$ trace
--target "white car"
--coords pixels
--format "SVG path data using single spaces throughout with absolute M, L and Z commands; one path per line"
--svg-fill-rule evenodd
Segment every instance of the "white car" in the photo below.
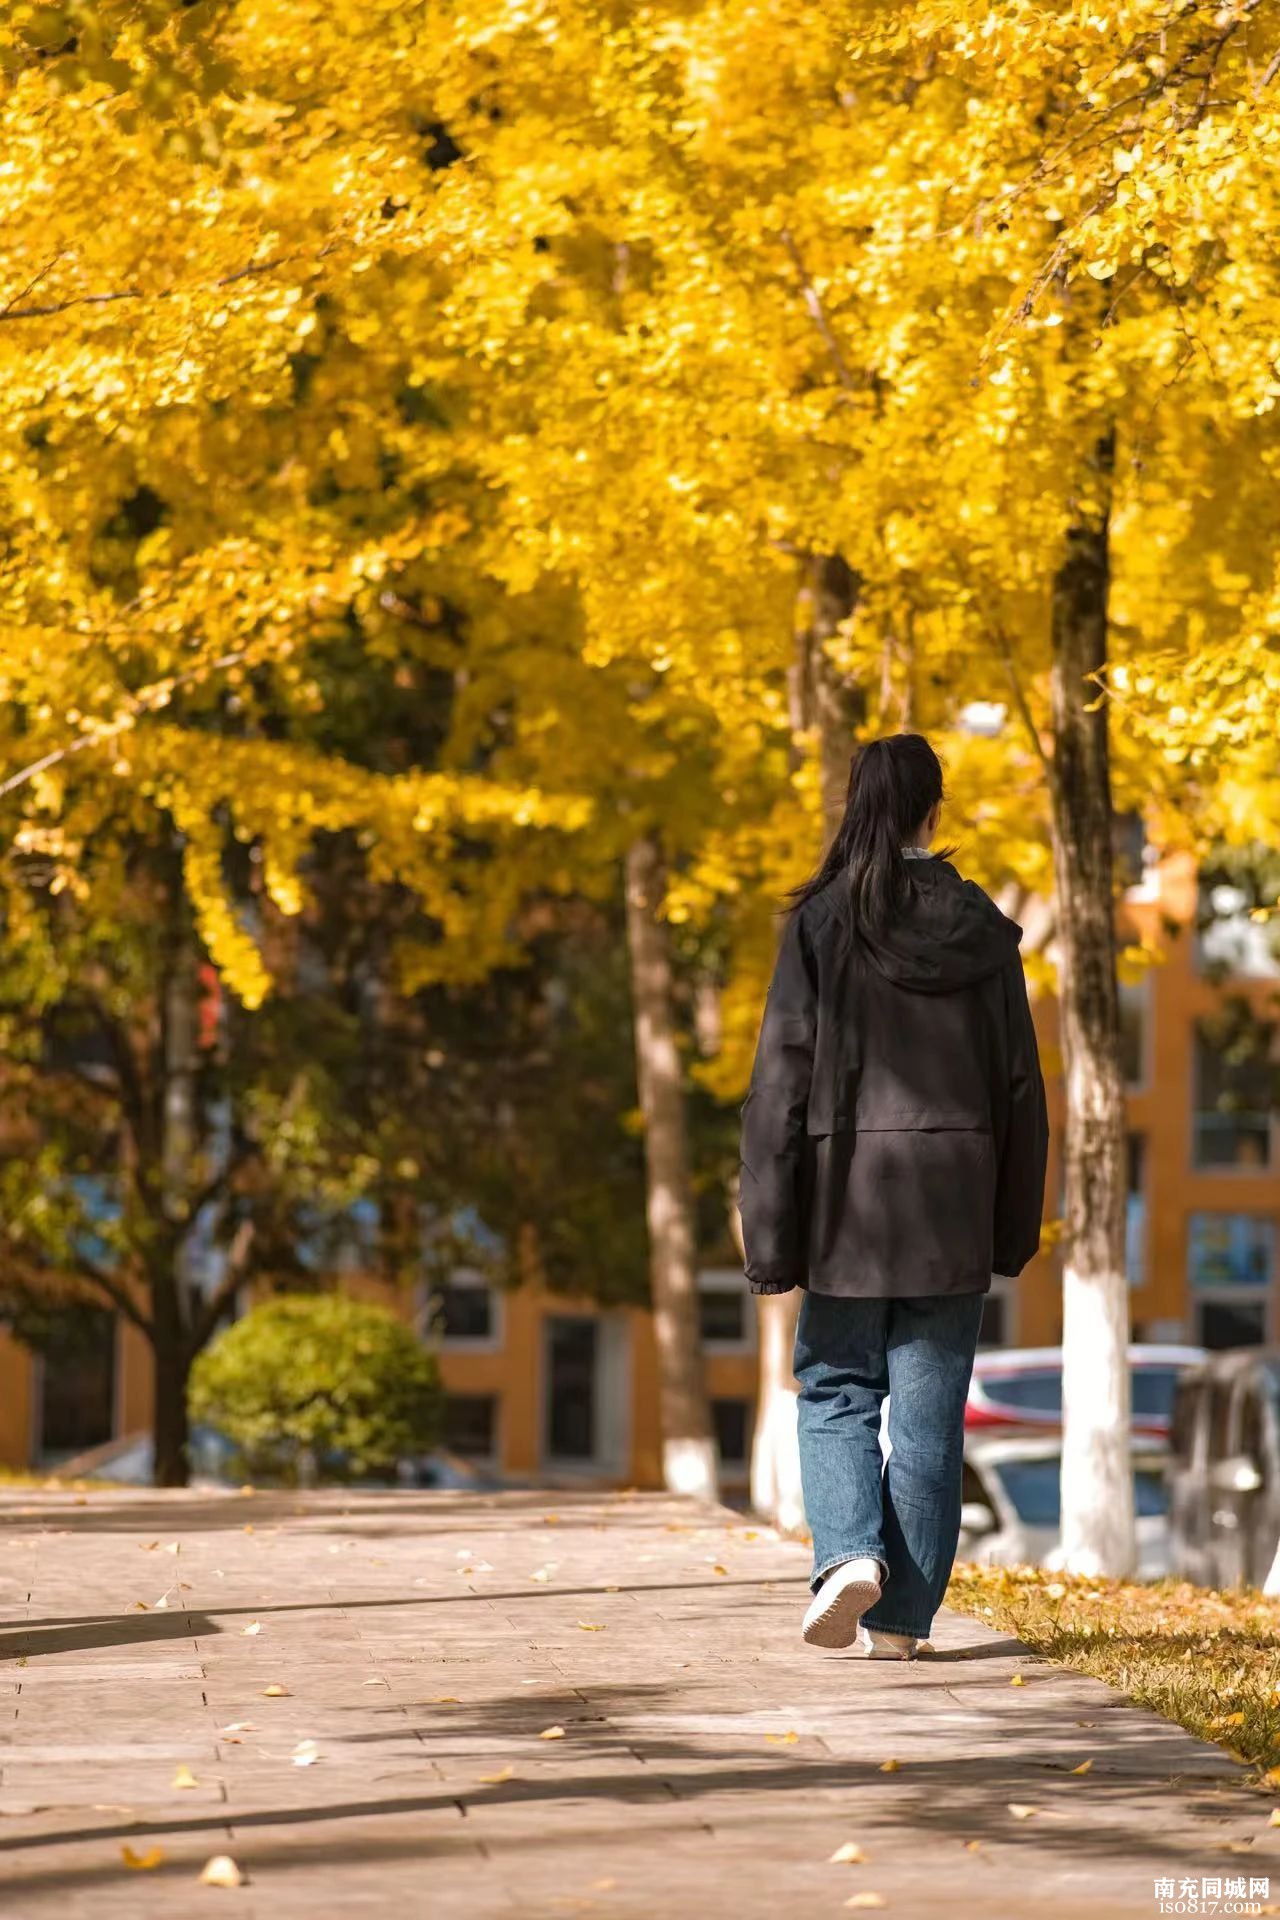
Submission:
M 1050 1567 L 1061 1564 L 1061 1435 L 1008 1435 L 997 1437 L 966 1435 L 962 1491 L 961 1530 L 957 1558 L 989 1565 L 1039 1565 Z M 1154 1579 L 1170 1572 L 1169 1498 L 1165 1477 L 1166 1449 L 1160 1444 L 1134 1436 L 1133 1446 L 1138 1578 Z

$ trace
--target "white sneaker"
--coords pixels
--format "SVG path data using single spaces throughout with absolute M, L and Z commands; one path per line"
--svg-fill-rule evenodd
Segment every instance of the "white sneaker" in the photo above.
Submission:
M 860 1631 L 861 1651 L 866 1659 L 893 1660 L 911 1660 L 922 1647 L 927 1647 L 928 1643 L 907 1635 L 903 1635 L 862 1627 Z
M 858 1557 L 841 1563 L 826 1576 L 806 1612 L 801 1633 L 806 1642 L 824 1647 L 841 1648 L 849 1646 L 855 1640 L 861 1615 L 875 1604 L 881 1593 L 881 1567 L 874 1558 Z

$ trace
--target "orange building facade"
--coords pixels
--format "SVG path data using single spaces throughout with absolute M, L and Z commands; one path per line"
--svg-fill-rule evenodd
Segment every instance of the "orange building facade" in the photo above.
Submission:
M 1277 1236 L 1280 1231 L 1280 1135 L 1257 1043 L 1242 1068 L 1221 1039 L 1224 1007 L 1248 1014 L 1268 1048 L 1280 1003 L 1280 969 L 1246 910 L 1221 912 L 1211 936 L 1196 933 L 1198 881 L 1190 862 L 1170 861 L 1148 870 L 1125 898 L 1126 937 L 1158 948 L 1162 957 L 1122 991 L 1129 1134 L 1128 1256 L 1135 1337 L 1228 1346 L 1280 1339 Z M 417 1297 L 408 1309 L 438 1344 L 448 1403 L 446 1445 L 481 1468 L 516 1481 L 656 1485 L 660 1470 L 655 1347 L 648 1313 L 533 1290 L 497 1291 L 461 1272 L 440 1294 Z M 40 1466 L 100 1440 L 146 1428 L 150 1411 L 149 1352 L 134 1328 L 104 1324 L 103 1352 L 44 1363 L 0 1332 L 0 1466 Z M 702 1275 L 701 1314 L 710 1395 L 727 1490 L 746 1487 L 757 1367 L 756 1310 L 736 1269 L 720 1268 Z M 988 1345 L 1055 1345 L 1061 1334 L 1058 1262 L 1050 1244 L 1016 1284 L 996 1284 L 983 1333 Z M 1054 1125 L 1045 1212 L 1051 1222 L 1060 1210 L 1062 1093 L 1055 1004 L 1043 995 L 1035 1006 Z

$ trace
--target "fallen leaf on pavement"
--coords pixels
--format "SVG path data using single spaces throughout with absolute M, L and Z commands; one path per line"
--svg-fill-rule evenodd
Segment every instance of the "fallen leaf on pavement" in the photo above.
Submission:
M 556 1513 L 550 1513 L 543 1516 L 543 1524 L 550 1525 L 555 1525 L 559 1524 L 560 1516 Z
M 886 1909 L 889 1903 L 886 1898 L 880 1893 L 868 1890 L 851 1895 L 844 1903 L 845 1909 Z
M 229 1723 L 221 1729 L 219 1737 L 226 1739 L 235 1737 L 250 1731 L 257 1731 L 256 1725 L 250 1722 Z
M 433 1696 L 431 1704 L 461 1704 L 459 1697 L 455 1696 Z
M 480 1783 L 487 1784 L 502 1784 L 515 1777 L 514 1768 L 507 1766 L 498 1772 L 484 1775 L 478 1777 Z
M 1017 1819 L 1022 1820 L 1032 1817 L 1040 1813 L 1042 1809 L 1034 1804 L 1020 1803 L 1007 1803 L 1009 1812 Z
M 237 1888 L 245 1884 L 245 1877 L 232 1857 L 223 1854 L 209 1858 L 199 1876 L 200 1884 L 224 1888 Z
M 867 1858 L 860 1846 L 853 1842 L 845 1842 L 829 1858 L 829 1864 L 867 1864 Z
M 878 1771 L 888 1773 L 900 1770 L 902 1764 L 897 1758 L 891 1758 L 880 1764 Z
M 972 1852 L 980 1852 L 983 1848 L 983 1843 L 975 1838 L 964 1842 L 964 1850 Z
M 580 1620 L 576 1623 L 580 1630 L 591 1632 L 596 1632 L 605 1630 L 604 1624 L 598 1623 L 590 1623 Z
M 315 1764 L 321 1756 L 314 1740 L 310 1739 L 304 1739 L 298 1743 L 291 1757 L 294 1765 L 300 1767 Z
M 767 1733 L 763 1736 L 766 1742 L 774 1744 L 795 1744 L 799 1737 L 797 1733 L 789 1730 L 780 1734 Z
M 136 1852 L 133 1848 L 126 1844 L 121 1846 L 121 1856 L 126 1867 L 136 1871 L 149 1871 L 159 1867 L 162 1863 L 164 1858 L 163 1850 L 156 1846 L 143 1853 Z
M 133 1603 L 135 1610 L 141 1610 L 145 1611 L 150 1610 L 146 1602 L 139 1600 Z
M 1088 1758 L 1075 1767 L 1070 1769 L 1070 1773 L 1075 1776 L 1081 1776 L 1087 1774 L 1091 1769 L 1094 1763 L 1092 1758 Z
M 1098 1723 L 1088 1720 L 1076 1720 L 1074 1724 L 1078 1727 L 1091 1730 L 1095 1728 Z
M 255 1636 L 261 1632 L 261 1623 L 255 1620 L 240 1631 L 243 1637 Z
M 551 1578 L 550 1569 L 542 1568 L 535 1571 L 529 1576 L 532 1580 L 545 1583 Z
M 263 1697 L 273 1698 L 290 1697 L 290 1690 L 284 1685 L 277 1683 L 272 1683 L 263 1689 Z
M 537 1737 L 546 1740 L 559 1739 L 565 1737 L 565 1729 L 559 1725 L 555 1725 L 542 1730 Z
M 366 1680 L 361 1684 L 365 1687 L 383 1686 L 387 1683 L 380 1677 L 375 1677 Z
M 720 1563 L 713 1563 L 712 1570 L 715 1575 L 722 1576 L 727 1576 L 728 1569 Z
M 142 1550 L 150 1552 L 158 1550 L 161 1543 L 158 1540 L 154 1541 L 137 1543 Z
M 184 1763 L 179 1765 L 171 1783 L 173 1789 L 192 1789 L 198 1786 L 197 1778 L 189 1766 Z
M 164 1551 L 172 1555 L 176 1555 L 181 1551 L 180 1543 L 176 1541 L 165 1545 Z
M 1276 1808 L 1272 1810 L 1268 1823 L 1271 1826 L 1280 1826 L 1280 1808 Z
M 1022 1686 L 1026 1684 L 1023 1675 L 1016 1674 L 1010 1678 L 1010 1686 Z

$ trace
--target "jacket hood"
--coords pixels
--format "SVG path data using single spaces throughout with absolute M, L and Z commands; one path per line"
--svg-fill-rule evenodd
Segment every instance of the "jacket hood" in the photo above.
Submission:
M 1016 955 L 1023 929 L 1003 914 L 977 884 L 963 879 L 948 861 L 933 856 L 908 860 L 912 889 L 904 908 L 887 928 L 878 933 L 859 927 L 858 941 L 871 964 L 886 978 L 902 988 L 923 993 L 948 993 L 967 987 L 1000 970 Z M 850 912 L 843 877 L 832 883 L 833 905 L 847 925 Z

